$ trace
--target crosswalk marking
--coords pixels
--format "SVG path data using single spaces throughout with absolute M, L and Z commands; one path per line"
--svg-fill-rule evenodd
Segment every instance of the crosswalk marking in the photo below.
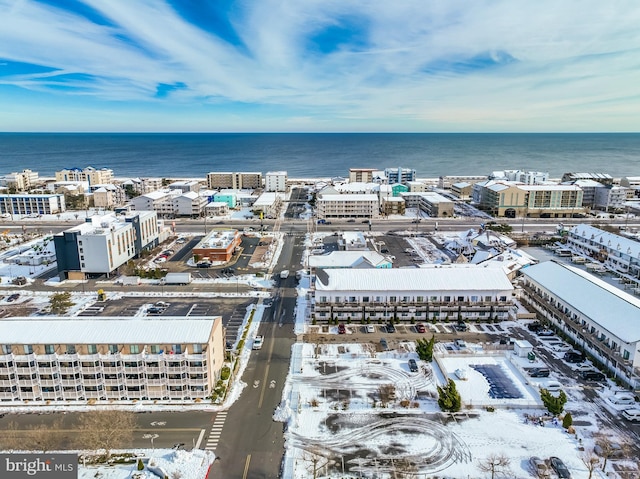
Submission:
M 210 430 L 205 447 L 205 450 L 215 450 L 218 445 L 227 415 L 227 411 L 223 411 L 218 413 L 215 418 Z

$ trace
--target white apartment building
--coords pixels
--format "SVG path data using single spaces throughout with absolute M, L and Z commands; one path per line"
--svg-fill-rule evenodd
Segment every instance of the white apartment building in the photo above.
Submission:
M 628 188 L 619 186 L 611 186 L 609 187 L 599 188 L 595 190 L 595 208 L 608 212 L 613 211 L 622 211 L 625 207 L 625 203 L 627 199 L 627 192 Z
M 76 181 L 85 182 L 91 185 L 113 183 L 113 170 L 106 168 L 97 169 L 90 166 L 83 169 L 77 168 L 65 169 L 55 172 L 56 181 Z
M 283 203 L 283 195 L 275 192 L 264 192 L 255 201 L 252 206 L 252 210 L 256 213 L 262 213 L 263 217 L 275 217 L 278 213 Z
M 112 213 L 88 218 L 86 222 L 55 235 L 54 240 L 57 262 L 58 272 L 61 279 L 85 279 L 86 275 L 103 274 L 109 274 L 133 258 L 138 256 L 144 249 L 150 249 L 159 243 L 159 230 L 156 212 L 149 211 L 137 211 L 128 215 L 116 215 Z
M 0 194 L 0 214 L 23 215 L 38 214 L 42 215 L 63 213 L 66 209 L 65 199 L 63 194 Z
M 287 171 L 273 171 L 266 173 L 265 182 L 265 192 L 287 192 Z
M 428 193 L 421 193 L 419 197 L 419 201 L 418 205 L 420 209 L 425 212 L 431 217 L 453 217 L 454 213 L 454 202 L 451 200 L 437 193 L 430 192 Z
M 159 400 L 163 401 L 204 399 L 210 395 L 220 374 L 224 359 L 224 332 L 220 317 L 202 317 L 150 319 L 128 319 L 105 317 L 99 319 L 75 318 L 54 318 L 42 319 L 29 317 L 25 318 L 9 318 L 0 322 L 0 401 L 44 403 L 50 401 L 99 400 Z
M 316 200 L 317 215 L 319 219 L 346 218 L 358 218 L 369 219 L 378 217 L 379 213 L 379 200 L 377 194 L 319 194 Z
M 627 276 L 635 278 L 640 284 L 640 243 L 634 240 L 602 230 L 587 224 L 581 224 L 570 228 L 567 237 L 567 246 L 573 250 L 600 262 L 608 269 Z
M 114 207 L 123 205 L 126 201 L 126 196 L 125 191 L 121 188 L 112 184 L 108 184 L 104 185 L 94 185 L 91 187 L 92 193 L 93 203 L 96 208 L 113 209 Z
M 25 169 L 21 172 L 14 172 L 7 174 L 4 178 L 4 182 L 8 188 L 14 188 L 18 192 L 23 192 L 28 191 L 37 184 L 39 176 L 38 173 L 29 169 Z
M 363 320 L 368 318 L 374 320 L 388 320 L 394 317 L 403 320 L 473 320 L 508 319 L 513 303 L 513 287 L 502 268 L 485 268 L 473 265 L 433 265 L 424 268 L 412 269 L 335 269 L 319 270 L 316 274 L 314 312 L 316 319 Z
M 182 181 L 176 181 L 169 184 L 168 187 L 171 190 L 178 190 L 183 193 L 192 192 L 200 192 L 200 183 L 196 180 L 184 180 Z
M 144 194 L 159 190 L 163 188 L 163 180 L 160 178 L 131 178 L 122 182 L 120 186 L 125 190 L 129 189 L 135 193 L 140 194 Z
M 161 218 L 175 217 L 178 213 L 175 199 L 181 195 L 181 190 L 175 190 L 163 189 L 144 194 L 131 199 L 130 203 L 136 211 L 155 211 Z
M 591 355 L 607 369 L 634 389 L 640 388 L 640 310 L 640 300 L 633 296 L 578 268 L 549 261 L 522 270 L 523 274 L 523 299 L 531 305 L 536 311 L 573 340 L 582 349 Z
M 209 201 L 207 196 L 202 196 L 194 191 L 189 191 L 175 198 L 175 206 L 176 214 L 180 216 L 185 216 L 198 217 L 203 215 L 205 208 Z

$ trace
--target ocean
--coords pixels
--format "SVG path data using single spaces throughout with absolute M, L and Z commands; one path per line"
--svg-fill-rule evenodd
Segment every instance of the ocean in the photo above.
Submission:
M 640 176 L 640 133 L 588 134 L 389 134 L 368 133 L 302 134 L 260 134 L 248 133 L 226 134 L 80 134 L 0 133 L 0 175 L 28 168 L 44 176 L 53 176 L 55 171 L 74 167 L 112 168 L 116 177 L 144 177 L 201 178 L 211 171 L 258 171 L 262 172 L 284 170 L 293 178 L 348 176 L 349 167 L 371 168 L 400 167 L 416 169 L 418 177 L 437 177 L 443 175 L 487 175 L 495 170 L 514 169 L 549 172 L 552 178 L 557 178 L 566 172 L 596 172 L 607 173 L 615 177 Z

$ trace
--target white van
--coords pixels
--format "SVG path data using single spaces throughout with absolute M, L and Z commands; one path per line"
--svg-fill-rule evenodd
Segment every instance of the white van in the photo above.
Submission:
M 623 411 L 622 412 L 622 416 L 626 419 L 633 422 L 639 422 L 640 420 L 640 408 L 630 408 L 632 409 L 627 409 Z

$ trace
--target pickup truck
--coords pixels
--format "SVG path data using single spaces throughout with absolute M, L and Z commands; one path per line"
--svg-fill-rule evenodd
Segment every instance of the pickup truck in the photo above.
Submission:
M 252 349 L 254 350 L 258 350 L 262 348 L 264 339 L 262 335 L 257 335 L 253 342 Z

